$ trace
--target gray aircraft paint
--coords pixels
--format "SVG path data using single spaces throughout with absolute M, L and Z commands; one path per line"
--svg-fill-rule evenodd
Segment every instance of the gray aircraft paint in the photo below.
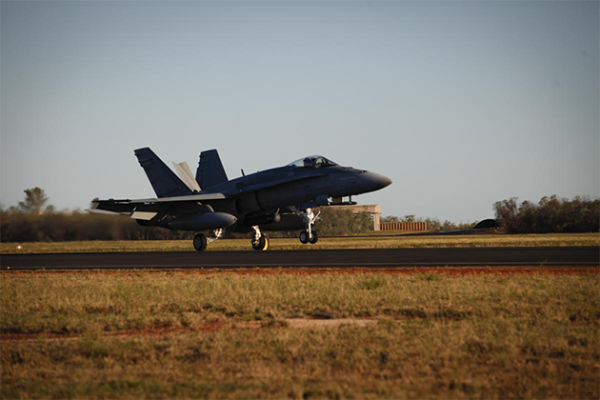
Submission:
M 154 226 L 177 230 L 201 231 L 227 228 L 237 232 L 249 232 L 254 229 L 258 238 L 261 230 L 300 230 L 307 226 L 309 237 L 312 237 L 311 228 L 315 219 L 310 208 L 330 205 L 330 198 L 338 198 L 376 191 L 389 185 L 393 182 L 385 176 L 364 170 L 340 166 L 321 156 L 309 156 L 288 165 L 254 173 L 228 180 L 217 150 L 202 151 L 195 181 L 191 176 L 191 172 L 186 163 L 173 163 L 181 178 L 177 177 L 150 148 L 135 149 L 135 154 L 146 173 L 158 197 L 133 200 L 127 199 L 93 200 L 90 211 L 128 215 L 144 226 Z

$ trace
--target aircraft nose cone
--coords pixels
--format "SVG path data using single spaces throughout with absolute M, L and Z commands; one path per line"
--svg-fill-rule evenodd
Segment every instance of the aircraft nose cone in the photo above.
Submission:
M 368 192 L 376 191 L 388 186 L 392 183 L 391 179 L 383 175 L 372 172 L 366 172 L 360 175 L 359 183 L 359 187 L 363 193 Z

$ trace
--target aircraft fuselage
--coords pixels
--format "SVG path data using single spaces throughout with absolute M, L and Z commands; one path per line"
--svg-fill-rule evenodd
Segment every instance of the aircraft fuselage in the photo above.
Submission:
M 289 166 L 285 166 L 246 175 L 217 186 L 201 193 L 219 192 L 228 194 L 235 199 L 233 203 L 225 200 L 221 202 L 214 202 L 213 207 L 217 210 L 232 213 L 239 219 L 243 219 L 247 215 L 262 212 L 270 211 L 303 204 L 326 205 L 329 198 L 338 198 L 357 195 L 381 189 L 391 183 L 390 179 L 382 175 L 349 167 L 335 166 L 317 169 L 305 169 Z M 286 179 L 298 179 L 272 186 L 270 184 Z M 245 190 L 255 186 L 256 190 Z
M 93 200 L 91 211 L 128 215 L 144 226 L 156 226 L 176 230 L 200 231 L 213 230 L 219 238 L 225 228 L 240 232 L 254 231 L 253 247 L 258 250 L 266 250 L 269 242 L 259 230 L 305 230 L 299 235 L 302 243 L 316 243 L 317 237 L 312 228 L 316 220 L 312 208 L 331 204 L 330 199 L 341 198 L 379 190 L 391 184 L 391 180 L 383 175 L 353 168 L 341 166 L 321 156 L 308 156 L 285 166 L 257 172 L 229 180 L 216 150 L 202 151 L 196 177 L 193 177 L 187 163 L 174 164 L 178 177 L 148 148 L 135 149 L 135 154 L 146 173 L 157 195 L 154 199 Z M 207 242 L 206 235 L 198 234 L 194 241 L 195 250 L 205 250 Z

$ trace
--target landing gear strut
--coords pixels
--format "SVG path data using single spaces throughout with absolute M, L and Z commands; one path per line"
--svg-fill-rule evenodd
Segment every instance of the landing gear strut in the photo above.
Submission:
M 202 251 L 206 250 L 208 244 L 221 238 L 224 232 L 224 229 L 217 229 L 213 231 L 215 237 L 208 237 L 202 233 L 196 234 L 193 240 L 193 244 L 196 251 Z
M 213 231 L 214 235 L 214 237 L 211 237 L 207 238 L 208 243 L 210 243 L 217 240 L 221 238 L 224 232 L 224 230 L 225 229 L 221 228 Z
M 304 212 L 297 211 L 298 214 L 302 215 L 303 218 L 306 225 L 306 229 L 301 232 L 299 236 L 301 243 L 306 244 L 308 243 L 313 244 L 317 243 L 318 239 L 317 231 L 313 230 L 312 227 L 316 221 L 320 212 L 316 215 L 313 213 L 311 208 L 309 208 Z
M 252 226 L 252 227 L 254 231 L 254 236 L 252 240 L 252 246 L 254 250 L 261 251 L 265 251 L 267 250 L 269 246 L 269 242 L 267 238 L 261 232 L 258 226 Z

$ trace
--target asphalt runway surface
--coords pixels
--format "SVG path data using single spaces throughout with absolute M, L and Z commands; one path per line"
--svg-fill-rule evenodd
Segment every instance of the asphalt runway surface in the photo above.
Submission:
M 274 268 L 313 267 L 317 268 L 356 267 L 368 268 L 419 266 L 427 267 L 444 266 L 535 266 L 543 265 L 554 266 L 568 265 L 573 266 L 600 266 L 600 247 L 505 247 L 501 248 L 429 248 L 383 249 L 327 250 L 272 251 L 262 252 L 251 251 L 195 252 L 157 252 L 111 253 L 44 254 L 30 255 L 1 255 L 0 264 L 2 270 L 23 270 L 134 269 L 255 268 Z

